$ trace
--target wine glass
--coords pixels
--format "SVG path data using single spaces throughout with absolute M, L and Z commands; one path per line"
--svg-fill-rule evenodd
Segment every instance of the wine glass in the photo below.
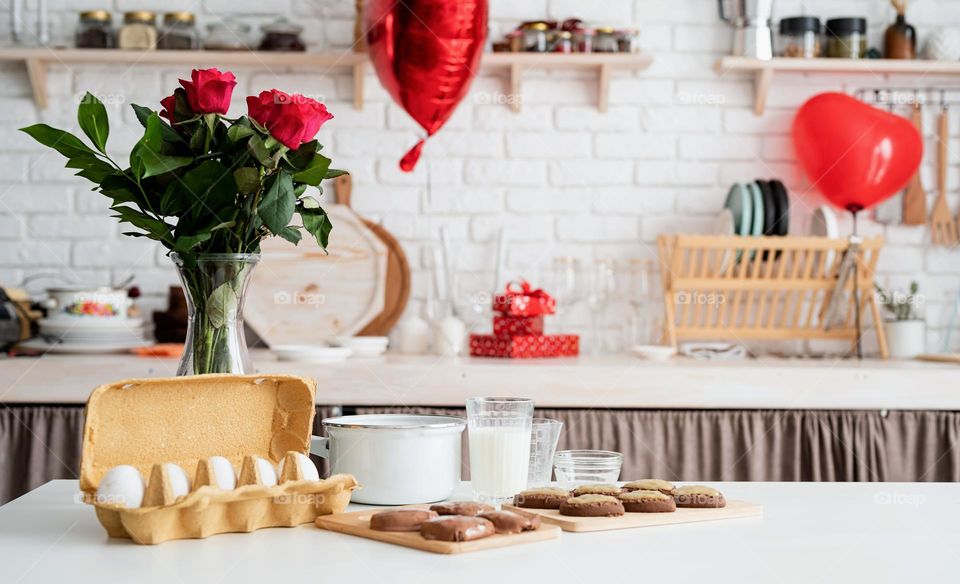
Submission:
M 591 310 L 591 341 L 593 354 L 599 354 L 603 349 L 600 337 L 600 315 L 608 309 L 616 289 L 616 265 L 614 260 L 602 258 L 594 260 L 594 266 L 591 278 L 591 285 L 588 300 Z
M 567 332 L 562 319 L 563 315 L 569 313 L 573 306 L 581 300 L 580 293 L 580 281 L 579 277 L 580 267 L 580 262 L 577 258 L 566 256 L 554 258 L 549 273 L 549 291 L 557 301 L 557 316 L 561 332 Z

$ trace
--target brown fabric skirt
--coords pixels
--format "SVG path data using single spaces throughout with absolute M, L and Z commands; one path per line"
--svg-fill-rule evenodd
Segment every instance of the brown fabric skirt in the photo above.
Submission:
M 565 422 L 558 449 L 604 449 L 624 453 L 622 479 L 653 477 L 687 481 L 960 481 L 960 412 L 919 411 L 892 411 L 886 416 L 876 411 L 686 410 L 605 410 L 541 409 L 535 415 Z M 0 407 L 0 503 L 6 502 L 52 479 L 76 479 L 80 460 L 83 419 L 83 406 L 50 406 L 13 404 Z M 348 407 L 344 413 L 423 413 L 464 416 L 463 409 L 438 408 Z M 322 435 L 321 419 L 341 414 L 341 407 L 318 406 L 313 433 Z M 469 478 L 468 448 L 464 439 L 463 476 Z M 315 458 L 323 473 L 327 469 L 325 460 Z

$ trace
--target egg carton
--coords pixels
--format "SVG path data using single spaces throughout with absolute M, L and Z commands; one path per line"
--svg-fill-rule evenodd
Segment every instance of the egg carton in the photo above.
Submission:
M 289 527 L 314 521 L 320 515 L 343 512 L 357 483 L 351 475 L 335 475 L 322 480 L 304 476 L 302 461 L 308 451 L 315 409 L 313 381 L 295 376 L 261 375 L 244 376 L 208 375 L 202 376 L 121 381 L 96 388 L 87 402 L 80 481 L 85 501 L 93 505 L 98 518 L 110 537 L 128 538 L 139 544 L 155 544 L 174 539 L 201 538 L 228 532 L 248 532 L 267 527 Z M 114 466 L 132 465 L 140 475 L 150 477 L 143 491 L 142 505 L 128 507 L 120 502 L 97 496 L 99 483 Z M 220 488 L 212 458 L 223 455 L 233 468 L 241 467 L 234 489 Z M 191 487 L 183 487 L 184 477 L 171 476 L 172 465 L 195 470 Z M 264 476 L 260 465 L 265 459 L 272 468 L 282 460 L 279 482 Z

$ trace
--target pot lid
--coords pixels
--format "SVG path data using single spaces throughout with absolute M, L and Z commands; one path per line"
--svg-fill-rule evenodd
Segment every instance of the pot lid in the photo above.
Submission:
M 420 429 L 463 428 L 465 424 L 465 419 L 451 416 L 431 415 L 385 414 L 371 414 L 369 415 L 359 415 L 343 416 L 324 419 L 322 422 L 325 427 L 377 429 Z

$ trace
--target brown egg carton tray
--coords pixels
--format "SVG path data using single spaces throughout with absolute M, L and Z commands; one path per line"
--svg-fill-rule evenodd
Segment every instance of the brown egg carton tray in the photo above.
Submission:
M 324 480 L 304 480 L 293 453 L 308 454 L 315 410 L 313 381 L 301 377 L 281 375 L 207 375 L 190 377 L 125 380 L 95 388 L 87 402 L 80 481 L 85 501 L 94 505 L 98 519 L 111 537 L 129 538 L 140 544 L 154 544 L 175 539 L 202 538 L 219 533 L 252 531 L 266 527 L 289 527 L 314 521 L 320 515 L 343 512 L 357 483 L 351 475 L 336 475 Z M 119 464 L 133 465 L 148 479 L 142 507 L 127 508 L 108 502 L 96 502 L 97 487 L 106 472 Z M 223 455 L 240 472 L 235 490 L 218 489 L 208 458 Z M 178 463 L 188 474 L 194 469 L 191 493 L 176 498 L 163 463 Z M 255 457 L 262 457 L 274 465 L 285 459 L 278 485 L 264 486 L 254 463 Z

